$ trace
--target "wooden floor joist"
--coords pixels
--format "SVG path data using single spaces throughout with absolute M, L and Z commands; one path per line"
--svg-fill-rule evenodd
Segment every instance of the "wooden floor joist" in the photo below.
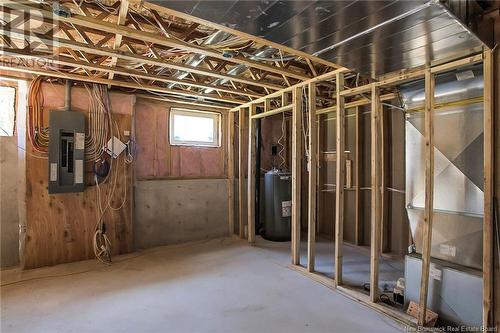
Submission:
M 139 30 L 125 26 L 117 25 L 107 21 L 100 20 L 93 18 L 74 14 L 69 17 L 59 16 L 58 19 L 62 22 L 67 23 L 73 26 L 78 26 L 95 29 L 101 31 L 113 34 L 119 34 L 125 37 L 166 47 L 179 49 L 231 62 L 237 64 L 239 64 L 269 72 L 294 78 L 301 80 L 305 80 L 309 78 L 307 75 L 300 74 L 286 69 L 271 65 L 244 57 L 234 57 L 229 59 L 221 52 L 177 39 L 165 35 L 160 38 L 158 34 L 146 31 Z M 23 10 L 29 12 L 32 17 L 38 17 L 48 19 L 52 19 L 54 15 L 52 12 L 39 7 L 23 4 L 16 1 L 10 1 L 6 0 L 2 2 L 2 6 L 16 10 Z
M 198 96 L 202 100 L 210 100 L 220 102 L 235 104 L 239 104 L 243 101 L 232 98 L 224 98 L 214 94 L 201 94 L 193 92 L 175 90 L 154 85 L 139 84 L 134 82 L 129 82 L 114 80 L 110 80 L 106 78 L 92 77 L 82 75 L 42 69 L 35 69 L 23 66 L 10 66 L 0 65 L 0 70 L 12 71 L 17 72 L 33 74 L 37 75 L 67 79 L 80 82 L 96 83 L 106 85 L 135 89 L 150 91 L 158 93 L 162 93 L 167 95 L 190 97 Z

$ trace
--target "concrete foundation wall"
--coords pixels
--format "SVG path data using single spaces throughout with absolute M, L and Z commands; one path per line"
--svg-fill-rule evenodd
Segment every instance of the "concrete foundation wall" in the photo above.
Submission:
M 2 136 L 0 139 L 0 237 L 1 247 L 0 252 L 1 256 L 0 259 L 1 267 L 16 266 L 19 262 L 19 225 L 18 202 L 17 192 L 18 184 L 18 169 L 17 146 L 17 136 L 10 137 Z
M 227 179 L 196 179 L 194 180 L 167 180 L 137 181 L 135 189 L 135 205 L 134 234 L 135 248 L 139 249 L 205 239 L 228 236 L 228 228 Z

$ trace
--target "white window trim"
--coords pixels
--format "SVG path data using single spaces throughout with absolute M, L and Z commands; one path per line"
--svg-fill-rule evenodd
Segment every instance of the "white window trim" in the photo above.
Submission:
M 0 85 L 0 89 L 12 92 L 12 108 L 8 110 L 0 110 L 0 112 L 4 112 L 3 116 L 5 116 L 10 118 L 8 119 L 12 123 L 6 124 L 1 124 L 4 126 L 0 130 L 0 136 L 7 137 L 12 137 L 16 135 L 16 129 L 15 131 L 16 123 L 16 111 L 17 91 L 17 87 L 8 85 Z M 8 116 L 11 116 L 12 120 L 11 118 Z M 6 113 L 9 112 L 9 114 Z M 8 125 L 8 127 L 5 126 Z
M 171 108 L 170 112 L 169 127 L 169 135 L 170 145 L 175 146 L 184 146 L 207 147 L 221 147 L 221 114 L 216 112 L 200 111 L 196 110 L 175 108 Z M 174 139 L 173 135 L 174 131 L 173 130 L 175 125 L 174 122 L 174 115 L 182 115 L 194 117 L 201 117 L 205 118 L 209 117 L 214 119 L 214 140 L 210 142 L 189 141 L 183 140 L 178 140 Z

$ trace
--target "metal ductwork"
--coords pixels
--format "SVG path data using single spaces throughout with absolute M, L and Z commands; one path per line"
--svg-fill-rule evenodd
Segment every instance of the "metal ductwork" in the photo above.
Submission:
M 267 47 L 263 50 L 257 51 L 253 56 L 249 56 L 249 59 L 257 61 L 261 60 L 261 58 L 268 58 L 275 54 L 278 50 L 274 48 L 268 47 Z M 236 76 L 242 73 L 247 70 L 248 67 L 245 65 L 237 65 L 229 70 L 227 73 L 228 75 L 232 75 Z M 214 81 L 213 85 L 218 85 L 226 83 L 229 80 L 225 79 L 219 79 L 215 81 Z M 214 90 L 208 88 L 203 92 L 208 93 L 209 93 L 213 91 Z
M 227 32 L 221 31 L 217 31 L 208 37 L 202 44 L 202 45 L 206 46 L 215 44 L 219 43 L 223 41 L 231 35 Z M 190 57 L 184 64 L 191 66 L 196 67 L 204 60 L 206 56 L 201 54 L 197 54 Z M 190 75 L 186 72 L 178 71 L 171 76 L 175 78 L 181 80 Z M 166 87 L 171 88 L 175 87 L 175 83 L 171 83 Z
M 470 69 L 445 73 L 436 77 L 434 123 L 434 156 L 435 160 L 434 181 L 434 206 L 431 256 L 464 266 L 482 269 L 483 191 L 483 105 L 482 101 L 483 89 L 482 66 L 477 66 Z M 406 202 L 411 231 L 417 252 L 421 254 L 422 244 L 422 230 L 425 202 L 425 159 L 424 118 L 421 109 L 424 105 L 424 80 L 400 86 L 403 101 L 409 110 L 406 119 Z

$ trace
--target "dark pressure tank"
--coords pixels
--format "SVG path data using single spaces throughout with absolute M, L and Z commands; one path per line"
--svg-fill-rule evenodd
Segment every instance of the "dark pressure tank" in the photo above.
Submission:
M 291 203 L 291 173 L 287 172 L 283 172 L 275 169 L 266 173 L 264 182 L 265 192 L 264 196 L 265 202 L 264 201 L 265 211 L 263 229 L 260 234 L 266 239 L 274 241 L 289 241 L 291 238 L 291 214 L 292 210 Z

